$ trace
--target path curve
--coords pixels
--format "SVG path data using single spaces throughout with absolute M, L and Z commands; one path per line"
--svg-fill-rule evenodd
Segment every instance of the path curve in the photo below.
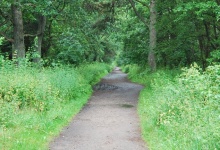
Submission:
M 137 101 L 140 90 L 143 88 L 141 85 L 135 84 L 127 80 L 127 75 L 123 73 L 117 67 L 114 71 L 102 79 L 100 83 L 94 87 L 95 92 L 85 107 L 81 111 L 73 120 L 68 127 L 67 127 L 61 132 L 60 136 L 55 139 L 50 145 L 50 150 L 146 150 L 145 144 L 141 138 L 141 134 L 138 116 L 137 113 Z

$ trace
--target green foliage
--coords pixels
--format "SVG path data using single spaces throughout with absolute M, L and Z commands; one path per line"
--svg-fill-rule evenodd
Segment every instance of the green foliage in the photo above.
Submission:
M 92 62 L 96 61 L 103 62 L 112 62 L 114 58 L 117 47 L 116 41 L 112 36 L 114 33 L 112 27 L 113 22 L 107 19 L 102 19 L 112 14 L 108 5 L 105 5 L 105 3 L 99 2 L 94 3 L 89 1 L 85 2 L 80 2 L 80 1 L 75 4 L 70 4 L 65 10 L 66 17 L 70 18 L 69 19 L 68 23 L 64 22 L 65 23 L 57 23 L 59 22 L 54 23 L 55 28 L 53 28 L 54 32 L 63 33 L 57 35 L 58 41 L 52 44 L 55 51 L 55 56 L 61 61 L 66 62 L 64 63 L 78 64 L 86 62 Z M 111 5 L 110 1 L 107 4 Z M 100 25 L 100 24 L 105 24 L 104 26 Z M 97 23 L 101 20 L 101 23 Z M 114 9 L 114 7 L 111 8 Z
M 175 12 L 185 12 L 180 16 L 178 17 L 182 18 L 180 17 L 185 17 L 189 14 L 187 13 L 195 13 L 193 14 L 197 15 L 198 19 L 199 19 L 203 20 L 207 18 L 209 14 L 215 14 L 216 19 L 220 18 L 219 17 L 219 12 L 220 8 L 218 4 L 216 3 L 218 2 L 210 1 L 201 2 L 203 1 L 197 2 L 192 2 L 188 1 L 190 2 L 183 4 L 185 3 L 180 3 L 178 7 L 175 10 Z
M 106 74 L 111 71 L 111 67 L 105 64 L 95 63 L 93 64 L 95 65 L 91 65 L 85 64 L 80 66 L 78 69 L 79 74 L 81 74 L 83 78 L 87 81 L 87 84 L 93 85 L 99 81 L 100 80 L 100 76 L 102 76 Z
M 211 1 L 199 0 L 195 1 L 191 0 L 185 1 L 179 1 L 159 0 L 156 2 L 157 12 L 157 20 L 156 24 L 157 36 L 157 46 L 155 50 L 157 65 L 158 67 L 172 68 L 189 66 L 194 62 L 198 63 L 204 70 L 211 60 L 209 60 L 210 55 L 213 59 L 212 52 L 219 49 L 219 11 L 219 1 Z M 133 63 L 140 65 L 145 65 L 147 64 L 149 41 L 149 31 L 148 26 L 144 25 L 144 24 L 133 10 L 128 5 L 124 5 L 120 10 L 120 13 L 117 17 L 122 21 L 118 26 L 121 30 L 121 36 L 124 44 L 118 62 L 119 65 L 125 65 Z M 139 15 L 146 20 L 149 20 L 149 10 L 147 6 L 149 1 L 145 2 L 135 1 L 135 6 Z M 123 15 L 125 11 L 127 15 Z
M 123 43 L 118 60 L 117 59 L 118 65 L 125 65 L 133 63 L 144 65 L 147 63 L 148 49 L 149 36 L 149 32 L 147 27 L 142 23 L 140 22 L 138 18 L 134 16 L 133 11 L 134 10 L 129 10 L 128 6 L 126 4 L 124 7 L 120 8 L 121 9 L 117 11 L 120 15 L 117 16 L 119 21 L 115 24 L 116 27 L 121 29 L 118 38 Z M 145 8 L 143 7 L 139 7 L 142 12 Z M 145 13 L 148 15 L 147 11 Z
M 4 39 L 4 37 L 0 37 L 0 46 L 1 46 Z
M 178 29 L 182 28 L 180 29 L 182 30 L 176 32 L 181 33 L 177 35 L 177 40 L 179 37 L 178 43 L 182 42 L 183 50 L 189 53 L 186 53 L 186 61 L 191 63 L 187 63 L 187 65 L 189 65 L 193 62 L 197 62 L 197 63 L 202 65 L 203 69 L 208 66 L 209 59 L 211 52 L 216 50 L 219 46 L 219 39 L 217 33 L 217 28 L 215 27 L 219 26 L 218 22 L 219 14 L 219 5 L 217 1 L 207 1 L 202 0 L 194 2 L 196 1 L 181 2 L 177 3 L 173 10 L 173 14 L 177 16 L 173 19 L 175 24 L 176 24 L 176 23 L 182 26 L 178 28 L 178 25 L 173 25 Z M 184 59 L 184 57 L 181 58 Z
M 210 53 L 210 56 L 211 54 L 210 58 L 207 59 L 207 60 L 210 64 L 214 63 L 215 64 L 219 64 L 220 60 L 220 50 L 216 50 Z
M 68 67 L 63 66 L 50 68 L 21 67 L 18 68 L 13 62 L 6 60 L 1 56 L 0 59 L 0 133 L 0 149 L 42 149 L 46 148 L 51 136 L 53 136 L 58 133 L 61 128 L 68 123 L 74 114 L 78 112 L 86 102 L 92 92 L 91 86 L 100 80 L 99 79 L 107 73 L 111 69 L 108 65 L 99 63 L 87 64 L 82 65 L 77 68 Z
M 55 61 L 61 61 L 65 63 L 78 65 L 82 63 L 98 61 L 101 62 L 112 62 L 116 53 L 118 45 L 116 40 L 113 36 L 112 24 L 114 23 L 114 18 L 115 14 L 113 12 L 115 8 L 114 1 L 103 2 L 83 1 L 78 0 L 73 2 L 71 1 L 31 0 L 29 1 L 23 0 L 18 2 L 21 5 L 24 25 L 25 41 L 25 49 L 29 51 L 35 51 L 37 47 L 38 43 L 35 43 L 35 39 L 40 24 L 39 16 L 44 16 L 46 19 L 46 23 L 45 30 L 43 34 L 42 51 L 42 58 L 55 59 Z M 1 25 L 0 30 L 1 36 L 7 37 L 6 39 L 1 47 L 3 53 L 8 53 L 12 58 L 12 48 L 11 43 L 13 39 L 13 27 L 10 21 L 11 15 L 10 5 L 14 2 L 11 1 L 2 1 L 0 8 L 0 23 Z
M 149 20 L 150 15 L 148 6 L 149 1 L 143 2 L 134 0 L 134 4 L 137 11 L 136 14 L 128 1 L 121 0 L 121 1 L 110 0 L 102 1 L 93 1 L 89 0 L 85 1 L 75 0 L 74 3 L 72 1 L 32 0 L 23 0 L 18 2 L 20 3 L 22 10 L 24 26 L 25 40 L 25 47 L 26 51 L 36 49 L 34 42 L 39 21 L 39 15 L 45 16 L 47 21 L 43 38 L 42 49 L 42 58 L 54 59 L 67 63 L 78 65 L 85 62 L 110 62 L 114 61 L 116 54 L 118 58 L 118 65 L 123 65 L 133 63 L 140 65 L 147 65 L 149 41 L 149 31 L 148 27 L 149 23 L 143 23 L 138 16 L 142 16 L 143 20 Z M 157 46 L 155 50 L 158 66 L 170 68 L 189 66 L 194 62 L 202 65 L 203 69 L 211 62 L 216 61 L 220 61 L 211 55 L 213 51 L 219 50 L 220 41 L 219 30 L 219 25 L 220 12 L 219 1 L 203 0 L 174 1 L 164 0 L 159 0 L 156 2 L 157 12 Z M 11 14 L 10 5 L 15 1 L 10 1 L 2 0 L 0 8 L 1 13 L 0 18 L 0 34 L 6 38 L 1 46 L 1 53 L 6 53 L 12 58 L 13 27 L 10 21 L 12 17 Z
M 218 65 L 208 67 L 205 72 L 195 64 L 189 68 L 185 68 L 179 76 L 177 71 L 172 71 L 160 70 L 153 74 L 146 72 L 140 73 L 138 67 L 133 66 L 129 68 L 129 76 L 135 81 L 146 85 L 146 88 L 141 92 L 139 106 L 139 112 L 141 119 L 144 137 L 150 149 L 160 150 L 161 149 L 220 149 L 219 136 L 220 138 L 219 122 L 220 108 L 219 110 L 220 82 L 220 66 Z

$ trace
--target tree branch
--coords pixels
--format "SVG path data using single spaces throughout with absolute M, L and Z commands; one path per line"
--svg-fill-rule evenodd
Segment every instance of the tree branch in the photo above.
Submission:
M 5 21 L 1 23 L 0 26 L 1 27 L 6 24 L 7 24 L 7 21 Z
M 144 18 L 144 17 L 140 15 L 135 6 L 135 4 L 133 0 L 129 0 L 130 3 L 137 17 L 148 27 L 149 27 L 148 23 Z
M 9 38 L 2 32 L 0 32 L 1 37 L 2 36 L 8 41 L 12 43 L 14 42 L 14 39 Z
M 62 8 L 60 10 L 57 9 L 60 7 L 61 4 L 59 3 L 59 5 L 55 8 L 54 6 L 53 8 L 59 12 L 57 14 L 51 16 L 52 19 L 51 20 L 53 20 L 56 19 L 59 14 L 61 13 L 65 8 L 66 7 L 66 3 L 65 0 L 63 0 L 63 5 Z M 49 19 L 50 20 L 50 19 Z

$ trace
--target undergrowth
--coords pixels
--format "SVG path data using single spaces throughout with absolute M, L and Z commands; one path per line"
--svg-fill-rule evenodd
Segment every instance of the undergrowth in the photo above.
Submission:
M 143 136 L 149 147 L 149 149 L 156 150 L 177 150 L 216 150 L 220 149 L 220 100 L 220 65 L 209 66 L 204 73 L 202 69 L 195 64 L 188 68 L 183 69 L 182 72 L 171 70 L 160 70 L 154 73 L 151 73 L 147 70 L 134 65 L 124 67 L 124 71 L 129 72 L 129 77 L 134 81 L 145 85 L 146 87 L 141 93 L 139 99 L 139 113 L 141 120 Z
M 0 149 L 6 150 L 17 149 L 15 150 L 47 149 L 50 139 L 57 135 L 63 126 L 67 125 L 71 119 L 82 107 L 87 101 L 92 91 L 91 86 L 97 82 L 111 69 L 108 65 L 100 63 L 89 64 L 85 64 L 76 68 L 60 66 L 61 67 L 45 68 L 39 68 L 26 66 L 24 67 L 18 67 L 10 61 L 5 60 L 2 56 L 0 59 Z

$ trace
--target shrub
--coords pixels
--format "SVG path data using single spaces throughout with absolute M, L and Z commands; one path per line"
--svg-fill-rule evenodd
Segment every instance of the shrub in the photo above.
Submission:
M 77 68 L 68 67 L 62 66 L 50 68 L 40 68 L 30 67 L 31 65 L 25 67 L 21 66 L 19 68 L 10 61 L 3 59 L 5 58 L 0 57 L 0 130 L 0 135 L 5 135 L 0 137 L 0 149 L 37 149 L 40 147 L 46 146 L 44 142 L 48 142 L 49 137 L 55 133 L 71 119 L 73 115 L 77 113 L 86 102 L 92 92 L 92 85 L 99 81 L 99 79 L 110 71 L 109 65 L 100 63 L 89 64 L 85 64 Z M 36 134 L 35 130 L 39 131 Z M 37 140 L 32 140 L 37 138 Z
M 220 66 L 218 65 L 208 67 L 204 73 L 196 64 L 189 68 L 185 68 L 180 75 L 169 71 L 160 70 L 153 74 L 147 73 L 141 75 L 139 72 L 136 76 L 132 76 L 132 79 L 146 85 L 146 88 L 141 92 L 139 106 L 139 112 L 141 119 L 144 137 L 151 149 L 220 149 L 220 144 L 219 139 L 220 135 L 219 124 L 219 118 L 220 112 L 219 108 L 220 104 L 219 100 L 220 92 Z M 134 75 L 134 72 L 130 73 Z

